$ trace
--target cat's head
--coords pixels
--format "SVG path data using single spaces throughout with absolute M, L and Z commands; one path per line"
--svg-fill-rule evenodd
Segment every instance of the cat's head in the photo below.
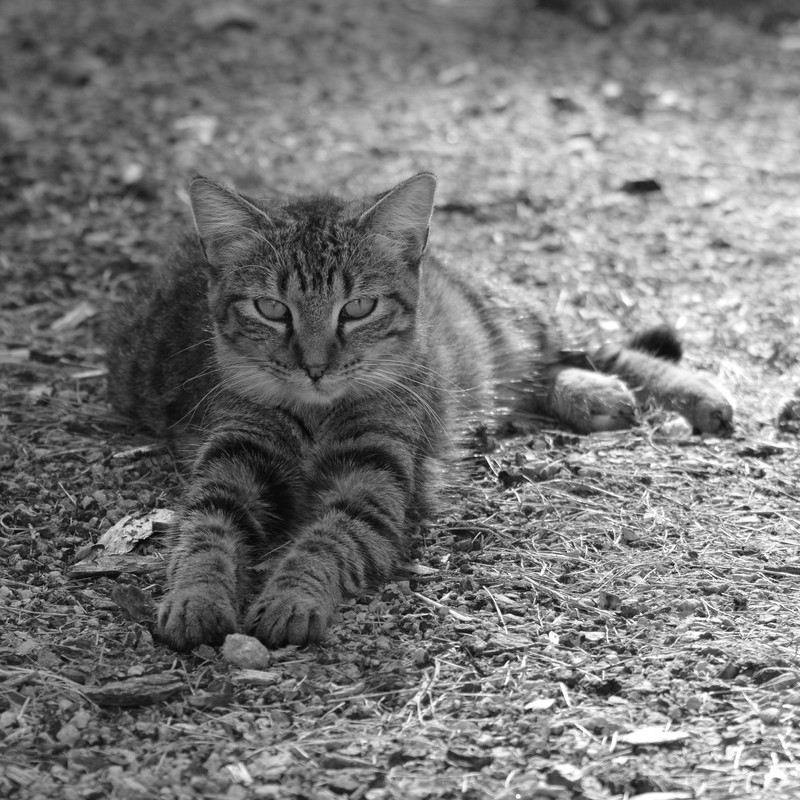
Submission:
M 325 195 L 276 204 L 250 199 L 204 177 L 194 178 L 189 189 L 196 225 L 208 266 L 209 300 L 219 366 L 230 388 L 259 402 L 294 406 L 326 405 L 345 397 L 362 396 L 399 386 L 417 354 L 420 266 L 428 235 L 436 182 L 432 173 L 420 173 L 380 195 L 349 202 Z

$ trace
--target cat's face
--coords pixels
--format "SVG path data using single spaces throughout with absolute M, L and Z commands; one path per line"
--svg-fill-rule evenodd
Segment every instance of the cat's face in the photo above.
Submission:
M 397 374 L 397 364 L 407 358 L 415 337 L 416 319 L 416 278 L 409 269 L 404 277 L 391 269 L 386 276 L 377 269 L 379 259 L 366 243 L 351 240 L 342 248 L 320 249 L 312 255 L 305 242 L 282 242 L 273 230 L 272 238 L 278 240 L 276 251 L 259 249 L 254 254 L 254 265 L 223 275 L 211 293 L 217 328 L 218 361 L 235 388 L 265 403 L 326 405 L 349 394 L 361 394 L 389 385 Z M 356 237 L 339 232 L 338 242 Z
M 210 267 L 209 293 L 219 365 L 230 387 L 260 403 L 299 406 L 325 406 L 343 398 L 365 396 L 397 385 L 416 356 L 419 267 L 432 205 L 432 176 L 418 176 L 376 201 L 346 204 L 327 198 L 301 201 L 268 210 L 208 182 L 193 194 L 194 210 Z M 224 234 L 218 229 L 224 213 Z

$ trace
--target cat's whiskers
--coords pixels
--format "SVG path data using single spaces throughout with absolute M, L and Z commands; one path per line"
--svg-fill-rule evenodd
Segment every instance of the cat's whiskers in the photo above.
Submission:
M 412 360 L 407 358 L 391 357 L 382 357 L 378 363 L 392 364 L 406 367 L 415 372 L 424 372 L 436 377 L 445 383 L 449 385 L 462 392 L 463 388 L 457 382 L 447 376 L 442 372 L 419 360 Z
M 209 338 L 202 339 L 184 348 L 169 355 L 166 360 L 171 360 L 193 349 L 197 348 L 214 341 L 216 337 L 213 333 Z
M 484 388 L 481 383 L 470 387 L 463 387 L 440 372 L 424 364 L 396 359 L 381 358 L 380 360 L 371 361 L 366 359 L 360 363 L 370 366 L 400 366 L 416 372 L 425 372 L 451 386 L 446 386 L 439 384 L 430 384 L 411 378 L 407 375 L 403 375 L 404 380 L 408 380 L 418 385 L 456 395 L 476 392 Z M 470 398 L 477 402 L 478 398 Z
M 415 408 L 421 408 L 435 428 L 439 430 L 446 438 L 450 439 L 450 432 L 447 426 L 426 398 L 405 383 L 402 378 L 391 373 L 382 374 L 376 370 L 372 374 L 386 379 L 387 383 L 380 388 L 378 393 L 398 401 L 413 414 Z M 402 398 L 404 394 L 409 396 L 414 402 L 409 402 Z M 427 443 L 432 444 L 428 438 Z
M 372 374 L 379 375 L 394 385 L 406 388 L 409 383 L 425 389 L 430 389 L 448 395 L 450 402 L 457 406 L 462 413 L 474 413 L 477 408 L 482 407 L 482 395 L 477 396 L 472 392 L 480 390 L 481 394 L 486 394 L 486 387 L 479 385 L 472 388 L 461 388 L 454 382 L 432 368 L 426 367 L 422 370 L 451 384 L 452 388 L 435 384 L 430 384 L 411 378 L 406 374 L 387 372 L 382 369 L 383 364 L 396 364 L 420 371 L 414 363 L 399 361 L 391 361 L 384 359 L 380 362 L 365 362 Z
M 229 373 L 213 386 L 177 421 L 173 425 L 178 426 L 193 417 L 201 406 L 206 405 L 203 418 L 197 422 L 202 427 L 205 421 L 205 417 L 215 397 L 226 391 L 237 393 L 250 387 L 252 383 L 247 374 Z M 200 378 L 214 373 L 217 369 L 214 364 L 195 377 Z M 184 385 L 189 383 L 192 378 L 186 380 Z
M 203 370 L 183 381 L 182 388 L 188 387 L 191 383 L 207 377 L 217 372 L 217 368 L 215 364 L 211 364 Z
M 400 384 L 394 383 L 387 385 L 382 382 L 371 381 L 367 376 L 362 375 L 356 379 L 362 386 L 375 391 L 375 395 L 379 398 L 385 397 L 387 401 L 398 403 L 412 417 L 416 416 L 416 412 L 419 408 L 430 418 L 434 426 L 439 428 L 443 433 L 445 439 L 450 440 L 450 434 L 434 410 L 424 402 L 417 404 L 410 399 L 404 398 L 403 392 L 398 390 L 407 388 Z M 437 447 L 436 443 L 426 430 L 418 430 L 424 443 L 430 448 Z
M 169 426 L 171 428 L 178 428 L 186 422 L 189 422 L 194 416 L 200 407 L 205 403 L 206 407 L 203 417 L 198 423 L 201 427 L 205 420 L 205 414 L 210 406 L 210 401 L 225 388 L 219 383 L 210 388 L 187 412 Z

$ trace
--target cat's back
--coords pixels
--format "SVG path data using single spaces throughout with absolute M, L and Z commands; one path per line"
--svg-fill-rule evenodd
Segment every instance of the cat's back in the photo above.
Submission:
M 489 410 L 497 398 L 498 384 L 533 369 L 536 355 L 533 351 L 535 338 L 521 328 L 537 325 L 536 320 L 521 321 L 510 306 L 479 276 L 468 274 L 430 254 L 424 262 L 422 281 L 421 323 L 433 350 L 432 358 L 444 377 L 446 386 L 460 389 L 470 410 Z

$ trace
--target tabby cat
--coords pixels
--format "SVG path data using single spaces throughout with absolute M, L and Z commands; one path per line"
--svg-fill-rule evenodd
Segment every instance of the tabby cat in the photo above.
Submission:
M 684 414 L 698 432 L 729 434 L 733 412 L 724 394 L 705 378 L 670 363 L 681 355 L 675 340 L 663 331 L 650 332 L 625 348 L 604 348 L 587 357 L 563 352 L 554 332 L 533 314 L 516 324 L 508 310 L 490 300 L 473 275 L 462 275 L 425 254 L 437 181 L 425 171 L 380 194 L 351 202 L 325 195 L 276 204 L 251 199 L 202 176 L 191 181 L 190 197 L 199 239 L 187 239 L 163 271 L 114 316 L 109 345 L 110 396 L 116 408 L 168 437 L 195 435 L 192 474 L 181 505 L 168 564 L 168 591 L 159 611 L 159 634 L 177 650 L 217 642 L 242 627 L 270 646 L 320 641 L 341 598 L 391 576 L 405 555 L 412 530 L 431 509 L 432 470 L 464 417 L 513 396 L 528 409 L 548 413 L 581 432 L 623 428 L 633 424 L 637 402 L 653 399 Z

